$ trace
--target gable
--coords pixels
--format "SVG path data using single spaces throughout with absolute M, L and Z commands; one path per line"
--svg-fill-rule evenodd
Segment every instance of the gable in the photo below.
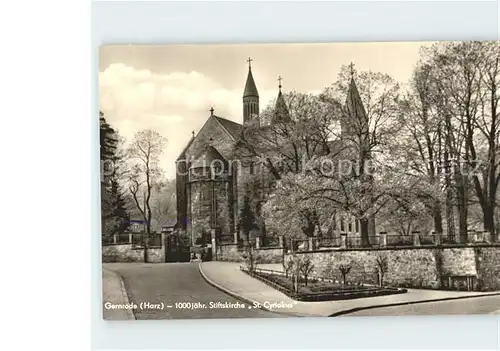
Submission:
M 230 159 L 231 157 L 233 147 L 235 140 L 228 130 L 221 124 L 217 117 L 211 116 L 187 148 L 185 154 L 186 159 L 192 160 L 202 153 L 206 147 L 206 146 L 211 144 L 225 159 Z M 210 138 L 212 138 L 212 142 L 210 142 Z

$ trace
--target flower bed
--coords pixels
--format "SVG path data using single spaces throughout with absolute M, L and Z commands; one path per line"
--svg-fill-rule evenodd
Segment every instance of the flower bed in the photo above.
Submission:
M 360 285 L 341 284 L 329 281 L 314 279 L 309 279 L 306 287 L 304 280 L 300 280 L 300 287 L 298 292 L 294 292 L 292 279 L 280 274 L 273 274 L 257 270 L 252 271 L 241 269 L 246 273 L 252 277 L 259 280 L 276 289 L 293 299 L 300 301 L 319 301 L 342 300 L 380 296 L 395 294 L 406 293 L 406 289 Z

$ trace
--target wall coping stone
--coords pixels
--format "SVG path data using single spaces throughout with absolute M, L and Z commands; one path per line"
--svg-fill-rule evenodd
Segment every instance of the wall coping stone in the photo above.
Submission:
M 295 254 L 323 253 L 328 252 L 335 252 L 358 251 L 385 251 L 408 250 L 418 250 L 441 249 L 466 248 L 488 248 L 495 247 L 500 248 L 500 243 L 476 243 L 472 244 L 465 245 L 461 244 L 455 244 L 433 245 L 416 246 L 398 247 L 382 247 L 352 248 L 345 248 L 329 249 L 325 248 L 317 250 L 305 251 L 296 251 L 289 253 L 285 253 L 290 255 Z

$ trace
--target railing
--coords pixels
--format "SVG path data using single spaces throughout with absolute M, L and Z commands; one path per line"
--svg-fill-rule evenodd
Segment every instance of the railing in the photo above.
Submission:
M 373 236 L 368 236 L 368 243 L 363 242 L 359 233 L 353 234 L 342 233 L 336 237 L 313 237 L 305 239 L 291 239 L 291 245 L 287 245 L 287 250 L 294 252 L 298 252 L 329 249 L 383 248 L 406 248 L 421 247 L 444 246 L 482 245 L 495 243 L 500 244 L 500 234 L 496 241 L 492 240 L 491 234 L 487 232 L 477 232 L 469 231 L 466 240 L 460 238 L 458 234 L 454 238 L 450 238 L 443 234 L 414 232 L 408 235 L 404 235 L 382 232 Z
M 267 236 L 263 238 L 262 242 L 262 246 L 265 247 L 279 247 L 280 245 L 280 241 L 279 237 L 275 236 Z
M 316 247 L 319 248 L 331 248 L 340 247 L 341 245 L 341 243 L 340 238 L 321 237 L 316 239 Z
M 144 247 L 145 241 L 145 233 L 121 233 L 105 237 L 103 237 L 102 241 L 102 245 L 111 245 L 126 244 L 130 244 L 134 247 Z M 152 233 L 147 239 L 147 247 L 163 247 L 162 235 L 159 233 Z
M 162 235 L 160 234 L 151 234 L 151 236 L 147 238 L 147 246 L 151 248 L 156 247 L 162 247 Z
M 234 244 L 234 235 L 229 235 L 225 234 L 223 235 L 219 235 L 218 239 L 218 243 L 221 244 Z

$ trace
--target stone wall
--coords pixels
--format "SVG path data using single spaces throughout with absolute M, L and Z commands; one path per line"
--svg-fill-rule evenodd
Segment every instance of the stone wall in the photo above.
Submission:
M 102 262 L 144 262 L 144 250 L 132 248 L 132 244 L 117 244 L 115 245 L 108 245 L 102 247 Z
M 283 262 L 284 252 L 283 248 L 274 248 L 268 247 L 270 248 L 263 247 L 265 248 L 256 249 L 256 251 L 258 259 L 258 263 L 281 263 Z
M 132 244 L 115 244 L 113 245 L 107 245 L 102 247 L 102 262 L 144 262 L 144 248 L 136 248 L 132 247 Z M 165 258 L 164 247 L 160 248 L 148 248 L 148 263 L 160 263 L 165 262 Z
M 220 261 L 225 261 L 240 262 L 244 261 L 242 256 L 244 252 L 243 250 L 239 250 L 237 244 L 228 244 L 224 245 L 218 245 L 217 248 L 217 260 Z
M 165 253 L 163 247 L 161 248 L 149 248 L 148 251 L 148 262 L 151 263 L 161 263 L 165 262 Z
M 500 290 L 500 247 L 483 247 L 481 248 L 476 248 L 476 260 L 478 279 L 479 284 L 480 288 L 487 290 L 490 289 L 496 290 Z
M 477 275 L 476 264 L 476 256 L 474 248 L 470 247 L 463 247 L 461 248 L 448 248 L 436 251 L 436 254 L 442 254 L 442 262 L 441 271 L 442 275 Z
M 222 261 L 243 262 L 244 260 L 243 256 L 245 251 L 243 249 L 239 249 L 237 244 L 228 244 L 226 245 L 219 245 L 217 249 L 217 260 Z M 283 248 L 268 248 L 264 247 L 259 249 L 254 249 L 257 264 L 258 263 L 281 263 L 283 259 Z
M 489 290 L 500 289 L 500 246 L 488 247 L 425 248 L 391 249 L 362 249 L 301 252 L 285 255 L 285 261 L 290 260 L 294 256 L 301 259 L 307 258 L 311 259 L 314 269 L 310 276 L 328 277 L 340 280 L 342 275 L 338 267 L 342 264 L 349 264 L 352 268 L 348 274 L 348 280 L 355 283 L 377 284 L 379 280 L 377 259 L 386 259 L 388 268 L 384 276 L 384 283 L 389 285 L 419 288 L 440 288 L 442 284 L 442 279 L 451 275 L 456 276 L 475 276 L 483 283 L 478 288 Z

